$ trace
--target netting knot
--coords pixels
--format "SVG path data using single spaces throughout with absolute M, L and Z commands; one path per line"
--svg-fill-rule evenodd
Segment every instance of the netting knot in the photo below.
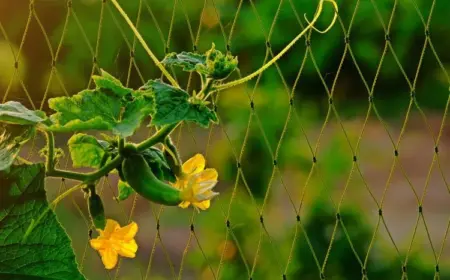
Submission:
M 323 272 L 320 273 L 320 278 L 323 279 L 325 279 L 325 276 Z
M 214 112 L 217 112 L 218 108 L 217 105 L 214 104 L 213 108 Z
M 240 169 L 241 167 L 241 163 L 239 162 L 237 162 L 237 168 Z
M 356 162 L 357 160 L 357 158 L 355 154 L 353 157 L 353 162 Z
M 419 205 L 418 209 L 419 213 L 422 213 L 423 211 L 423 206 L 421 205 Z
M 381 208 L 378 210 L 379 217 L 380 216 L 384 215 L 383 214 L 383 212 Z
M 156 226 L 157 231 L 159 231 L 160 227 L 160 224 L 158 220 Z
M 435 145 L 434 150 L 436 154 L 440 152 L 439 151 L 438 146 L 436 146 Z
M 363 276 L 367 275 L 367 271 L 366 268 L 363 267 L 362 270 L 362 274 Z
M 350 43 L 350 39 L 349 36 L 346 36 L 345 39 L 345 44 L 349 44 Z
M 16 62 L 15 60 L 14 67 L 16 69 L 18 69 L 18 65 L 19 65 L 17 60 Z
M 197 50 L 197 45 L 193 45 L 193 51 L 196 52 Z
M 430 32 L 429 29 L 426 29 L 425 32 L 425 36 L 428 37 L 430 36 Z
M 313 163 L 316 163 L 317 161 L 317 159 L 314 155 L 313 157 Z
M 283 274 L 282 277 L 283 280 L 286 280 L 287 278 L 286 274 Z
M 398 157 L 399 154 L 397 149 L 395 149 L 394 153 L 395 157 Z
M 391 38 L 389 34 L 387 34 L 389 33 L 385 34 L 385 40 L 387 41 L 391 41 Z
M 293 106 L 294 101 L 293 98 L 290 98 L 289 102 L 290 106 Z
M 95 55 L 93 58 L 93 63 L 96 64 L 97 64 L 97 58 Z
M 440 272 L 439 265 L 436 265 L 435 267 L 435 271 L 438 272 Z
M 277 164 L 277 160 L 275 158 L 273 161 L 273 165 L 276 166 Z
M 368 98 L 369 102 L 369 103 L 373 103 L 373 95 L 371 95 L 373 94 L 369 95 L 369 100 Z
M 132 49 L 130 52 L 130 57 L 133 58 L 135 57 L 135 53 Z
M 52 67 L 55 67 L 56 65 L 56 60 L 54 60 L 56 59 L 52 60 Z
M 411 99 L 415 99 L 416 96 L 414 88 L 412 91 L 411 89 L 410 96 Z
M 69 9 L 72 8 L 72 1 L 70 0 L 68 1 L 67 2 L 67 6 Z
M 231 50 L 231 48 L 230 44 L 226 44 L 226 48 L 227 52 L 230 52 Z
M 340 213 L 336 213 L 336 217 L 337 221 L 340 221 L 341 219 L 341 217 Z
M 268 41 L 266 41 L 266 46 L 269 50 L 271 47 L 271 43 Z
M 227 219 L 226 224 L 227 228 L 230 228 L 230 221 L 228 220 Z
M 194 224 L 191 224 L 190 227 L 190 229 L 193 233 L 194 231 Z
M 254 102 L 252 101 L 251 100 L 250 105 L 250 106 L 253 111 L 254 107 Z
M 402 265 L 402 272 L 406 273 L 407 269 L 406 265 Z
M 311 42 L 308 38 L 305 42 L 306 47 L 310 47 L 311 46 Z
M 333 99 L 331 96 L 329 99 L 329 103 L 330 105 L 333 104 Z
M 264 224 L 264 219 L 262 215 L 260 215 L 259 219 L 261 224 Z
M 168 54 L 169 52 L 169 48 L 167 45 L 165 48 L 165 54 Z
M 300 222 L 300 216 L 298 214 L 296 217 L 297 222 Z

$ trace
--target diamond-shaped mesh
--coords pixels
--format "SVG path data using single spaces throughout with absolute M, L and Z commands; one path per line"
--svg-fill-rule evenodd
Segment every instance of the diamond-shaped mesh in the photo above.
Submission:
M 106 271 L 88 241 L 91 226 L 82 194 L 74 195 L 59 206 L 57 212 L 73 243 L 81 271 L 90 279 L 431 279 L 450 279 L 450 253 L 447 243 L 450 212 L 450 189 L 446 180 L 447 158 L 445 130 L 450 80 L 445 63 L 450 63 L 448 35 L 450 4 L 443 0 L 340 0 L 338 20 L 332 30 L 325 34 L 310 32 L 284 57 L 265 72 L 245 85 L 218 93 L 213 104 L 221 122 L 207 131 L 185 123 L 172 134 L 185 160 L 198 151 L 206 156 L 208 166 L 218 169 L 220 195 L 205 212 L 155 205 L 135 196 L 124 202 L 115 202 L 117 179 L 115 175 L 102 179 L 100 188 L 108 216 L 124 223 L 134 219 L 139 225 L 137 258 L 132 260 L 121 260 L 114 271 Z M 1 101 L 18 100 L 30 108 L 47 110 L 47 98 L 62 95 L 70 95 L 93 84 L 90 77 L 102 68 L 119 77 L 126 86 L 137 87 L 149 79 L 162 77 L 114 6 L 108 0 L 49 0 L 5 1 L 0 3 Z M 268 0 L 203 0 L 121 0 L 121 4 L 159 59 L 169 52 L 188 50 L 203 52 L 214 42 L 217 47 L 239 56 L 240 69 L 233 79 L 248 74 L 268 61 L 305 27 L 304 13 L 312 17 L 318 1 Z M 179 84 L 193 90 L 200 84 L 195 76 L 170 69 Z M 49 179 L 49 200 L 68 188 L 73 182 Z M 38 151 L 44 140 L 36 136 L 23 155 L 27 160 L 38 160 Z M 326 26 L 334 12 L 329 6 L 318 21 L 317 26 Z M 135 140 L 142 139 L 153 132 L 142 127 Z M 56 144 L 62 148 L 71 135 L 61 135 Z M 67 155 L 60 164 L 70 168 L 70 160 Z

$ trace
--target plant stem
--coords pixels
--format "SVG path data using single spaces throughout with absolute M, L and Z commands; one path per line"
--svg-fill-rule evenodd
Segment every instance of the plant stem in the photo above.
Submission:
M 207 98 L 210 94 L 211 89 L 214 81 L 215 80 L 211 78 L 207 78 L 206 81 L 201 90 L 197 96 L 199 99 L 206 100 Z M 204 98 L 205 94 L 207 96 Z
M 150 138 L 144 141 L 137 145 L 137 150 L 139 151 L 143 151 L 153 146 L 158 143 L 163 142 L 166 137 L 177 127 L 179 123 L 175 123 L 175 124 L 166 125 L 164 126 L 156 133 Z
M 179 88 L 181 88 L 180 87 L 176 81 L 165 68 L 163 65 L 153 53 L 146 43 L 139 31 L 137 29 L 129 18 L 125 11 L 124 11 L 116 0 L 111 0 L 111 1 L 115 7 L 125 20 L 145 50 L 151 58 L 157 67 L 161 70 L 164 75 L 170 82 L 174 87 Z
M 337 18 L 338 7 L 335 0 L 320 0 L 317 10 L 312 21 L 308 25 L 305 29 L 304 29 L 282 50 L 268 62 L 254 72 L 240 79 L 236 80 L 217 86 L 215 90 L 210 93 L 226 89 L 246 82 L 254 78 L 260 74 L 272 65 L 286 53 L 301 37 L 305 35 L 307 31 L 313 28 L 316 30 L 313 25 L 315 24 L 323 10 L 323 2 L 330 2 L 334 6 L 335 10 L 335 14 L 331 24 L 326 30 L 327 31 L 333 26 Z
M 118 145 L 119 153 L 122 151 L 125 145 L 125 139 L 123 138 L 119 138 Z
M 47 150 L 46 167 L 46 171 L 52 171 L 54 168 L 54 152 L 55 142 L 53 133 L 49 131 L 44 131 L 45 137 L 46 135 L 47 146 Z
M 123 157 L 119 154 L 114 158 L 96 171 L 88 173 L 82 173 L 65 170 L 61 170 L 53 168 L 47 169 L 46 176 L 53 177 L 60 177 L 80 181 L 86 183 L 95 181 L 106 175 L 119 165 L 123 161 Z M 167 125 L 163 127 L 155 134 L 150 138 L 144 141 L 137 146 L 138 151 L 143 151 L 152 146 L 158 143 L 163 142 L 166 137 L 177 127 L 178 123 L 175 124 Z M 53 143 L 53 134 L 47 134 L 52 136 L 49 137 L 49 143 Z

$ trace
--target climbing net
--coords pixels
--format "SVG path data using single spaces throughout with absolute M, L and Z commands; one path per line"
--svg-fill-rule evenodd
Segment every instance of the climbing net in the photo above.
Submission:
M 82 193 L 72 196 L 58 206 L 56 213 L 72 240 L 80 270 L 90 279 L 335 279 L 432 279 L 448 278 L 450 255 L 447 239 L 450 224 L 448 206 L 450 189 L 446 179 L 445 134 L 450 78 L 444 64 L 449 58 L 439 37 L 446 33 L 438 24 L 446 19 L 450 6 L 442 1 L 395 0 L 385 1 L 339 1 L 338 20 L 331 31 L 320 35 L 312 30 L 284 57 L 255 79 L 239 87 L 219 92 L 213 105 L 220 122 L 206 133 L 187 123 L 180 125 L 172 135 L 185 160 L 200 150 L 205 155 L 208 165 L 218 169 L 220 196 L 213 201 L 210 209 L 201 213 L 176 207 L 165 207 L 148 202 L 134 195 L 125 201 L 104 200 L 107 214 L 124 223 L 134 220 L 139 224 L 137 258 L 122 260 L 114 271 L 105 270 L 98 255 L 89 246 L 90 221 Z M 92 75 L 104 69 L 118 77 L 128 87 L 144 84 L 149 78 L 163 78 L 110 0 L 58 1 L 32 0 L 0 3 L 0 33 L 4 73 L 0 78 L 1 101 L 18 100 L 32 109 L 48 110 L 47 99 L 56 96 L 69 96 L 83 89 L 94 87 Z M 206 51 L 214 41 L 216 47 L 239 56 L 239 70 L 235 75 L 244 76 L 267 62 L 308 24 L 301 14 L 313 15 L 318 1 L 263 1 L 175 0 L 171 1 L 133 0 L 120 3 L 157 57 L 161 58 L 173 51 Z M 99 188 L 102 197 L 117 197 L 116 176 L 102 178 Z M 178 83 L 191 91 L 200 84 L 195 76 L 170 69 Z M 70 180 L 48 179 L 53 183 L 47 188 L 49 200 L 72 186 Z M 36 158 L 43 139 L 35 137 L 23 156 L 28 160 Z M 334 12 L 330 7 L 325 11 L 315 26 L 325 26 Z M 136 138 L 143 138 L 155 132 L 142 127 Z M 428 111 L 420 106 L 430 107 L 430 99 L 436 100 L 435 110 Z M 69 167 L 71 161 L 67 156 L 58 164 Z

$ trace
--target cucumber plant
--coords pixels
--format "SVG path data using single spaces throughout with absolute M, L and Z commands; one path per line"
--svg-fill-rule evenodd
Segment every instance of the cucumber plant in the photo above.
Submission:
M 96 193 L 95 186 L 99 179 L 115 171 L 119 173 L 118 200 L 124 200 L 134 192 L 151 201 L 170 206 L 200 205 L 203 210 L 209 207 L 209 200 L 218 194 L 211 191 L 217 181 L 217 172 L 212 169 L 204 169 L 205 183 L 199 174 L 204 168 L 204 158 L 200 155 L 183 164 L 176 148 L 170 138 L 171 132 L 182 122 L 194 122 L 205 129 L 219 121 L 212 105 L 213 95 L 219 91 L 244 83 L 259 75 L 279 59 L 310 29 L 325 33 L 335 23 L 336 13 L 332 23 L 325 31 L 319 31 L 314 26 L 322 10 L 324 2 L 330 2 L 337 12 L 337 4 L 332 0 L 320 0 L 317 11 L 309 25 L 280 52 L 259 69 L 249 75 L 233 81 L 224 82 L 238 66 L 237 57 L 217 50 L 214 45 L 204 54 L 185 52 L 168 54 L 161 62 L 156 58 L 128 17 L 115 0 L 111 0 L 169 83 L 162 79 L 153 79 L 136 89 L 126 87 L 115 77 L 103 70 L 92 77 L 96 88 L 84 90 L 69 97 L 56 97 L 48 100 L 49 108 L 55 112 L 50 115 L 38 110 L 30 110 L 17 101 L 9 101 L 0 105 L 0 178 L 2 194 L 8 201 L 0 206 L 0 213 L 22 213 L 29 208 L 35 210 L 32 215 L 17 216 L 22 220 L 2 219 L 0 246 L 3 256 L 19 248 L 4 249 L 6 244 L 15 244 L 23 250 L 35 250 L 36 243 L 54 246 L 69 246 L 70 242 L 58 223 L 52 210 L 61 200 L 77 190 L 85 191 L 87 204 L 94 228 L 101 234 L 96 240 L 91 240 L 91 246 L 99 251 L 106 268 L 115 267 L 118 254 L 127 257 L 134 257 L 137 247 L 133 238 L 137 230 L 135 222 L 122 228 L 116 222 L 106 218 L 101 197 Z M 84 279 L 77 269 L 73 252 L 64 253 L 66 266 L 58 272 L 47 270 L 42 265 L 36 269 L 27 269 L 30 263 L 34 264 L 57 261 L 60 256 L 48 254 L 44 250 L 13 264 L 7 264 L 8 259 L 0 259 L 0 274 L 19 274 L 46 278 L 47 273 L 61 273 L 61 279 Z M 60 195 L 48 205 L 44 193 L 44 177 L 56 177 L 78 181 L 81 183 Z M 83 167 L 94 168 L 93 172 L 80 172 L 58 168 L 58 160 L 64 154 L 55 145 L 54 133 L 74 133 L 67 143 L 74 168 Z M 45 157 L 45 163 L 32 164 L 19 156 L 20 149 L 39 132 L 45 135 L 46 145 L 39 153 Z M 197 73 L 202 81 L 200 90 L 191 92 L 182 89 L 165 67 L 181 67 L 184 71 Z M 148 117 L 156 132 L 151 137 L 139 143 L 133 143 L 128 140 Z M 110 132 L 100 139 L 86 133 L 92 130 Z M 124 239 L 119 247 L 107 238 L 111 237 Z M 196 162 L 202 167 L 200 171 L 186 171 Z M 55 229 L 48 233 L 48 224 L 52 224 Z M 38 192 L 40 196 L 28 195 L 33 192 Z M 10 231 L 20 226 L 22 231 Z M 199 203 L 208 201 L 208 205 Z

